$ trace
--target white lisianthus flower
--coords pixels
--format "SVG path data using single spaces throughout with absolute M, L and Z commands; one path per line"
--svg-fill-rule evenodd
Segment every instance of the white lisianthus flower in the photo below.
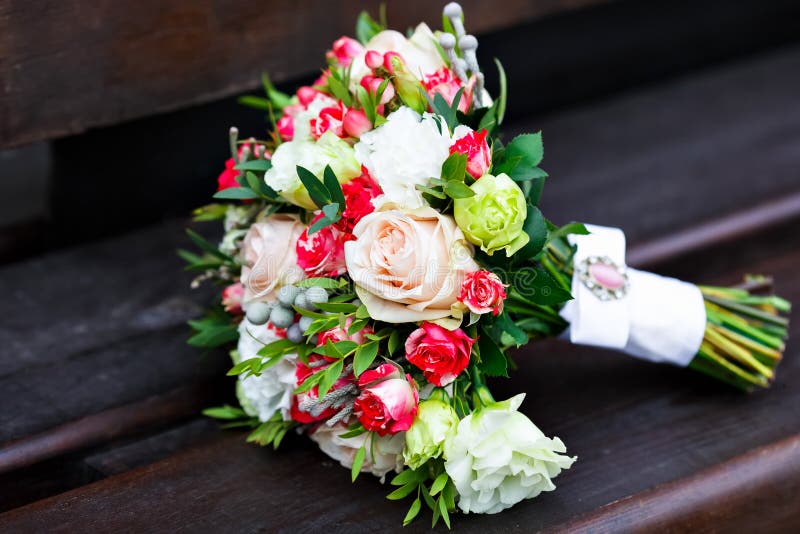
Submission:
M 297 174 L 296 167 L 301 165 L 321 180 L 326 166 L 330 165 L 340 183 L 345 183 L 361 174 L 360 165 L 351 146 L 328 130 L 316 141 L 300 140 L 285 142 L 278 146 L 271 159 L 272 166 L 265 174 L 265 182 L 289 202 L 304 208 L 312 210 L 316 208 Z
M 448 158 L 451 139 L 445 120 L 441 118 L 441 132 L 432 114 L 426 113 L 421 116 L 410 108 L 404 106 L 389 115 L 386 123 L 375 129 L 362 135 L 359 142 L 355 146 L 356 159 L 367 168 L 371 176 L 378 182 L 384 193 L 373 201 L 376 207 L 389 203 L 400 209 L 416 209 L 426 205 L 421 192 L 416 189 L 416 185 L 426 185 L 430 178 L 440 178 L 442 163 Z
M 418 410 L 411 427 L 406 432 L 406 445 L 403 453 L 406 464 L 412 469 L 417 469 L 430 459 L 438 457 L 442 454 L 445 442 L 455 431 L 459 422 L 457 414 L 450 405 L 438 399 L 429 399 L 419 403 Z
M 366 432 L 354 437 L 344 438 L 339 436 L 349 431 L 343 423 L 339 423 L 333 426 L 322 424 L 314 432 L 310 434 L 310 438 L 317 443 L 323 452 L 346 468 L 352 468 L 355 455 L 362 446 L 366 446 L 366 453 L 361 472 L 368 472 L 380 478 L 384 482 L 386 474 L 392 471 L 400 472 L 403 468 L 403 458 L 402 454 L 405 438 L 405 432 L 400 432 L 383 436 L 373 436 L 370 432 Z
M 566 452 L 566 447 L 559 438 L 548 438 L 524 415 L 517 411 L 525 396 L 520 394 L 510 399 L 481 408 L 461 420 L 454 436 L 446 442 L 444 453 L 446 471 L 453 481 L 459 494 L 458 506 L 464 513 L 497 513 L 523 500 L 535 497 L 543 491 L 551 491 L 556 488 L 551 479 L 572 465 L 576 458 L 558 454 Z
M 435 35 L 425 23 L 421 23 L 415 29 L 412 35 L 408 38 L 400 32 L 392 30 L 385 30 L 373 36 L 360 53 L 353 58 L 350 68 L 350 89 L 354 92 L 363 77 L 372 73 L 365 63 L 366 51 L 376 51 L 382 54 L 392 51 L 401 55 L 409 71 L 421 80 L 428 74 L 432 74 L 446 65 L 439 52 Z
M 287 421 L 291 420 L 290 413 L 293 392 L 296 387 L 296 378 L 295 373 L 297 356 L 293 354 L 284 355 L 278 363 L 262 371 L 260 375 L 240 376 L 237 385 L 237 395 L 244 411 L 251 417 L 257 417 L 264 423 L 280 410 L 283 420 Z M 259 350 L 265 345 L 280 339 L 273 330 L 264 325 L 254 325 L 244 318 L 239 327 L 239 339 L 235 359 L 235 363 L 257 357 Z

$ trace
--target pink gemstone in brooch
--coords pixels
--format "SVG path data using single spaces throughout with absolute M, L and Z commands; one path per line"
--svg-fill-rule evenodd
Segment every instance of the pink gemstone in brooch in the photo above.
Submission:
M 626 267 L 618 265 L 606 256 L 589 256 L 576 266 L 578 276 L 582 283 L 596 296 L 602 300 L 615 300 L 624 297 L 629 287 Z

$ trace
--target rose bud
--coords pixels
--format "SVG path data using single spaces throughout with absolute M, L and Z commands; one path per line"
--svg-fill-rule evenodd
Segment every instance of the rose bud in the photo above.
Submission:
M 333 61 L 339 65 L 345 67 L 351 64 L 353 58 L 362 52 L 365 48 L 359 42 L 349 37 L 342 36 L 333 43 L 331 50 L 326 53 L 326 58 Z
M 389 73 L 394 74 L 397 67 L 405 63 L 402 56 L 399 53 L 392 51 L 385 53 L 383 57 L 383 66 Z
M 294 118 L 288 114 L 284 114 L 276 123 L 276 130 L 280 137 L 284 141 L 291 141 L 294 135 Z
M 471 131 L 462 136 L 458 136 L 458 131 L 456 131 L 457 139 L 450 148 L 450 154 L 459 153 L 467 155 L 467 171 L 476 180 L 488 172 L 491 165 L 491 151 L 486 140 L 488 131 L 484 129 L 479 132 Z
M 370 130 L 372 126 L 364 111 L 360 110 L 348 109 L 345 114 L 343 121 L 343 129 L 346 134 L 351 137 L 358 138 L 364 133 Z
M 381 85 L 386 79 L 369 75 L 362 78 L 360 84 L 369 92 L 377 95 Z M 395 95 L 394 87 L 391 83 L 387 83 L 381 96 L 379 104 L 383 105 L 389 102 Z
M 312 87 L 308 86 L 301 86 L 297 91 L 297 96 L 299 101 L 304 107 L 309 105 L 316 97 L 320 92 Z
M 374 71 L 376 69 L 380 68 L 383 64 L 384 59 L 382 54 L 379 52 L 374 50 L 370 50 L 366 52 L 365 58 L 365 62 L 368 68 Z
M 502 310 L 503 306 L 503 302 L 506 297 L 505 286 L 497 275 L 484 269 L 466 274 L 458 300 L 464 304 L 475 314 L 483 314 L 491 311 L 494 315 L 498 315 Z
M 420 328 L 411 333 L 405 344 L 406 357 L 409 362 L 422 370 L 426 379 L 436 386 L 441 387 L 451 383 L 468 366 L 471 352 L 475 340 L 466 335 L 461 329 L 450 331 L 434 323 L 424 322 Z
M 396 364 L 386 363 L 373 370 L 366 371 L 359 377 L 359 386 L 362 391 L 354 403 L 354 412 L 366 430 L 375 432 L 379 435 L 383 436 L 407 430 L 411 426 L 414 417 L 417 412 L 418 400 L 418 394 L 410 375 L 403 375 L 402 371 Z
M 244 287 L 242 283 L 237 282 L 226 287 L 222 293 L 222 304 L 226 312 L 235 315 L 242 314 L 242 309 L 241 305 L 244 295 Z

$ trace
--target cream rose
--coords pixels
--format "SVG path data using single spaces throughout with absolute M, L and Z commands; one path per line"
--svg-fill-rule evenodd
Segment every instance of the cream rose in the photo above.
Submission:
M 472 249 L 453 219 L 429 207 L 408 211 L 394 210 L 375 212 L 366 216 L 354 227 L 353 234 L 357 239 L 345 243 L 345 258 L 347 269 L 356 286 L 356 292 L 373 319 L 391 323 L 431 321 L 448 317 L 457 313 L 457 299 L 466 274 L 479 269 L 472 256 Z
M 264 301 L 274 301 L 277 297 L 276 290 L 282 286 L 296 283 L 305 278 L 305 273 L 297 264 L 296 249 L 295 245 L 305 226 L 296 215 L 282 214 L 275 214 L 262 221 L 253 224 L 244 237 L 242 249 L 243 266 L 241 279 L 245 287 L 244 303 L 246 308 L 247 303 L 255 300 Z
M 405 433 L 401 432 L 396 434 L 384 436 L 374 436 L 370 433 L 363 433 L 357 436 L 343 439 L 340 435 L 347 433 L 348 429 L 346 425 L 339 423 L 332 426 L 325 424 L 320 425 L 314 432 L 310 434 L 310 438 L 317 443 L 322 451 L 348 469 L 352 467 L 355 455 L 363 445 L 366 449 L 366 454 L 362 465 L 361 472 L 368 472 L 380 478 L 383 483 L 386 474 L 392 471 L 400 472 L 403 468 L 403 458 L 402 454 L 405 441 Z

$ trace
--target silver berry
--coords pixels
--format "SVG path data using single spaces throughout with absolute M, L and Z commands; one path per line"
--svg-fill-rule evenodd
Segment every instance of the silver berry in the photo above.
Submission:
M 270 316 L 271 306 L 267 303 L 255 301 L 251 303 L 247 306 L 246 317 L 249 322 L 255 325 L 261 325 L 266 324 Z
M 306 292 L 301 292 L 295 297 L 294 302 L 294 306 L 299 309 L 303 309 L 305 310 L 309 309 L 309 303 L 306 297 Z
M 270 320 L 275 327 L 280 328 L 287 328 L 293 324 L 294 320 L 294 311 L 281 306 L 275 306 L 270 313 Z
M 328 295 L 327 291 L 323 288 L 319 287 L 310 287 L 306 292 L 305 296 L 307 301 L 313 306 L 316 307 L 316 304 L 325 303 L 328 301 Z
M 311 317 L 308 317 L 304 316 L 300 318 L 298 325 L 301 332 L 305 333 L 308 329 L 315 319 Z
M 291 308 L 294 303 L 296 297 L 301 292 L 300 288 L 291 285 L 287 285 L 280 288 L 277 293 L 278 300 L 280 304 L 287 308 Z
M 294 343 L 299 343 L 303 342 L 303 332 L 298 324 L 292 324 L 287 331 L 287 338 Z

